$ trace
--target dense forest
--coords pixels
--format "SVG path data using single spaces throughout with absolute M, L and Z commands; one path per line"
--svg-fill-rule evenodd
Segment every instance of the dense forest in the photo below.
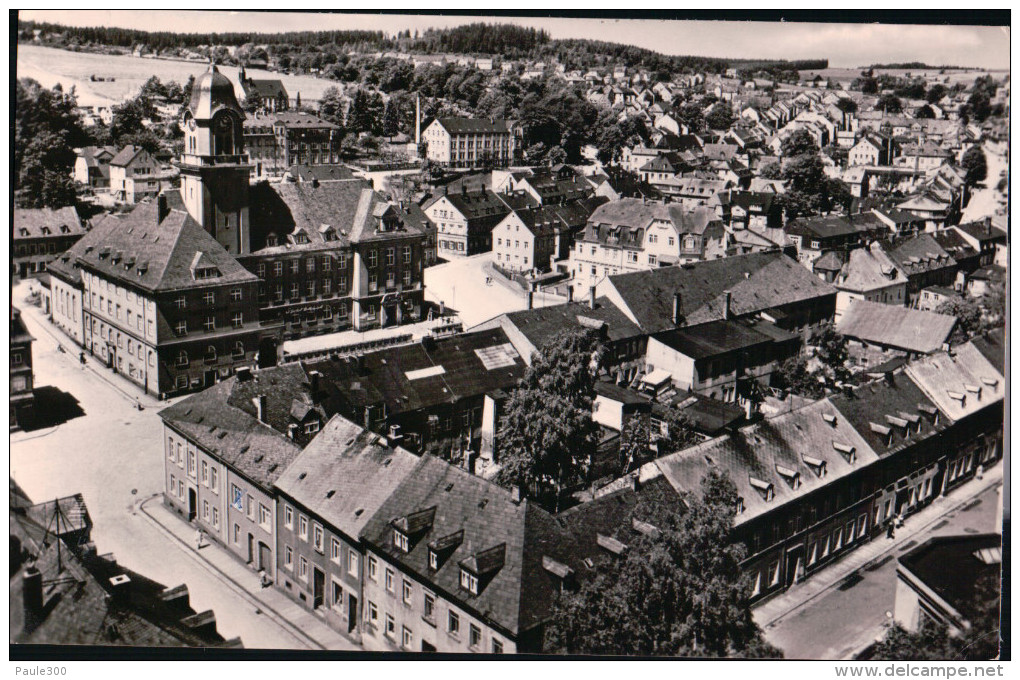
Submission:
M 320 68 L 337 62 L 350 52 L 376 52 L 480 54 L 513 59 L 556 60 L 569 69 L 601 68 L 619 65 L 664 73 L 695 72 L 723 73 L 728 67 L 787 71 L 827 68 L 828 60 L 809 60 L 794 62 L 665 55 L 639 47 L 602 41 L 576 39 L 552 40 L 546 31 L 506 24 L 475 23 L 446 29 L 430 29 L 421 33 L 405 31 L 389 36 L 381 31 L 313 31 L 278 33 L 232 33 L 178 34 L 167 32 L 151 32 L 111 27 L 73 27 L 19 20 L 19 40 L 32 39 L 35 29 L 47 34 L 61 34 L 60 45 L 68 47 L 98 45 L 128 49 L 140 44 L 157 51 L 214 46 L 233 47 L 265 45 L 269 54 L 279 57 L 285 55 L 281 68 Z M 262 49 L 253 52 L 261 55 Z

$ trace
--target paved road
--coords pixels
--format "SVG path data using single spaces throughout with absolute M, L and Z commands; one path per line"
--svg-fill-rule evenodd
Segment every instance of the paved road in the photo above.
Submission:
M 226 638 L 240 636 L 246 647 L 305 648 L 303 644 L 274 622 L 255 612 L 255 606 L 223 584 L 181 547 L 170 542 L 163 533 L 137 511 L 137 503 L 162 489 L 161 427 L 156 406 L 136 411 L 134 398 L 119 390 L 91 370 L 81 370 L 75 352 L 60 353 L 57 348 L 57 337 L 70 349 L 72 343 L 44 319 L 39 309 L 22 302 L 28 287 L 23 283 L 14 289 L 14 301 L 22 310 L 27 329 L 36 339 L 33 349 L 37 387 L 54 386 L 76 399 L 83 414 L 55 427 L 32 432 L 19 432 L 11 435 L 11 475 L 36 502 L 82 492 L 94 522 L 93 536 L 100 553 L 113 553 L 119 563 L 171 587 L 186 582 L 195 610 L 214 609 L 219 630 Z
M 862 578 L 850 577 L 841 585 L 826 592 L 765 630 L 767 640 L 782 649 L 787 658 L 806 659 L 841 659 L 858 650 L 882 633 L 886 620 L 885 612 L 894 610 L 896 583 L 896 558 L 933 536 L 967 533 L 981 533 L 994 531 L 998 498 L 994 487 L 983 492 L 974 500 L 947 514 L 926 532 L 893 551 L 870 568 L 861 569 L 856 573 Z
M 465 258 L 457 259 L 425 269 L 425 297 L 436 304 L 441 302 L 459 313 L 466 329 L 488 320 L 503 313 L 526 309 L 527 302 L 523 291 L 497 281 L 487 284 L 485 268 L 492 260 L 493 254 L 489 252 Z M 562 303 L 562 298 L 535 293 L 534 306 Z
M 1000 173 L 1008 167 L 1005 156 L 997 152 L 1001 147 L 992 148 L 989 144 L 985 144 L 983 148 L 987 163 L 987 179 L 973 193 L 963 212 L 961 220 L 962 223 L 977 221 L 994 214 L 998 206 L 998 199 L 999 193 L 996 188 L 1000 180 Z

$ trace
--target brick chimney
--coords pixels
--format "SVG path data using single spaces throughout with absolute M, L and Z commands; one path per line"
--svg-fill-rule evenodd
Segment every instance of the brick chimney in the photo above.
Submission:
M 256 408 L 256 417 L 261 422 L 266 423 L 266 411 L 267 397 L 264 395 L 259 395 L 251 399 Z
M 168 198 L 164 190 L 157 195 L 157 224 L 161 224 L 169 214 Z
M 679 326 L 681 324 L 682 316 L 682 295 L 678 290 L 674 295 L 673 302 L 672 321 L 675 326 Z
M 731 305 L 732 295 L 730 291 L 724 291 L 724 301 L 723 318 L 727 320 L 730 319 L 731 313 Z

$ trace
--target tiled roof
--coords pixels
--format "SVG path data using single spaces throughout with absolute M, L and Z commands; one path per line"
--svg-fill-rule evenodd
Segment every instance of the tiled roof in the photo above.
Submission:
M 938 243 L 931 233 L 923 233 L 918 235 L 900 239 L 894 238 L 881 242 L 881 246 L 891 259 L 909 276 L 924 272 L 948 268 L 956 269 L 957 263 Z
M 141 153 L 146 153 L 142 147 L 131 145 L 126 145 L 108 164 L 114 166 L 128 167 Z
M 971 343 L 999 373 L 1005 376 L 1005 328 L 998 328 L 983 335 L 975 336 L 971 341 Z
M 772 340 L 771 336 L 759 332 L 747 324 L 737 321 L 723 319 L 666 331 L 653 336 L 656 340 L 688 357 L 697 360 L 724 355 L 731 352 L 746 351 L 753 347 L 769 344 Z
M 509 134 L 510 130 L 506 120 L 498 119 L 474 118 L 447 117 L 437 119 L 440 125 L 446 129 L 450 134 L 481 134 L 502 133 Z
M 980 257 L 980 253 L 976 250 L 957 232 L 953 229 L 942 229 L 932 235 L 941 248 L 945 251 L 959 263 L 967 259 Z
M 828 399 L 839 412 L 867 442 L 880 457 L 886 457 L 944 429 L 946 425 L 941 419 L 938 424 L 933 424 L 931 416 L 919 407 L 924 405 L 931 409 L 936 407 L 903 372 L 894 372 L 886 375 L 883 379 L 864 384 L 846 393 L 832 396 Z M 871 424 L 889 428 L 888 436 L 875 431 Z M 907 428 L 890 421 L 889 417 L 908 422 Z
M 515 386 L 524 374 L 525 364 L 501 329 L 493 329 L 431 341 L 427 349 L 422 343 L 391 348 L 363 355 L 358 360 L 344 361 L 330 359 L 306 364 L 306 370 L 318 370 L 324 375 L 325 406 L 331 413 L 360 414 L 364 406 L 385 403 L 387 414 L 395 415 L 429 408 Z M 495 351 L 503 361 L 490 361 L 482 357 Z M 414 372 L 424 369 L 433 369 L 423 376 Z
M 426 454 L 369 521 L 360 535 L 365 543 L 482 620 L 517 636 L 540 624 L 548 617 L 550 605 L 559 589 L 559 579 L 543 567 L 543 558 L 548 557 L 573 567 L 575 551 L 568 533 L 547 513 L 526 499 L 516 503 L 508 491 L 434 457 Z M 395 520 L 434 507 L 432 522 L 423 532 L 411 537 L 407 554 L 394 545 L 392 524 Z M 429 570 L 428 547 L 431 542 L 462 531 L 462 539 L 443 555 L 438 570 Z M 478 594 L 472 594 L 460 586 L 461 564 L 489 573 L 480 576 Z M 490 551 L 502 553 L 502 564 L 485 564 Z
M 844 264 L 839 254 L 835 251 L 829 251 L 813 262 L 813 271 L 839 272 L 843 268 Z
M 706 261 L 675 267 L 664 267 L 651 270 L 610 276 L 607 281 L 619 294 L 629 313 L 646 332 L 657 332 L 675 327 L 672 319 L 674 294 L 680 293 L 682 313 L 689 325 L 723 318 L 726 290 L 731 292 L 731 313 L 738 317 L 771 308 L 835 295 L 835 290 L 797 262 L 779 252 L 762 252 Z
M 245 79 L 241 81 L 242 88 L 246 96 L 256 95 L 263 98 L 273 98 L 282 97 L 287 98 L 288 94 L 284 85 L 280 79 Z
M 12 229 L 14 240 L 72 236 L 81 235 L 85 232 L 76 209 L 72 206 L 57 209 L 43 208 L 37 209 L 15 208 Z
M 349 180 L 359 180 L 348 167 L 336 165 L 292 165 L 288 171 L 292 177 L 300 179 L 302 181 L 311 181 L 316 180 L 322 182 L 328 181 Z
M 418 458 L 402 448 L 386 446 L 379 436 L 340 416 L 334 416 L 314 439 L 293 461 L 275 483 L 279 490 L 352 539 L 357 540 L 360 532 L 390 494 L 418 464 Z
M 159 412 L 161 418 L 204 449 L 264 488 L 268 490 L 301 450 L 298 432 L 293 440 L 286 435 L 290 409 L 294 396 L 302 391 L 303 375 L 300 365 L 292 364 L 254 373 L 248 381 L 240 381 L 236 375 Z M 262 394 L 268 399 L 264 417 L 268 424 L 257 419 L 252 398 Z M 307 439 L 302 430 L 299 436 Z
M 158 209 L 156 200 L 141 202 L 132 212 L 117 220 L 107 219 L 84 235 L 67 253 L 56 259 L 71 268 L 76 263 L 110 279 L 119 280 L 148 291 L 159 291 L 253 282 L 258 278 L 245 269 L 182 208 L 171 208 L 161 223 L 157 221 Z M 196 279 L 192 270 L 192 263 L 199 252 L 204 260 L 219 270 L 220 276 L 212 279 Z M 57 264 L 58 271 L 68 269 Z
M 945 352 L 939 352 L 927 357 L 923 357 L 908 364 L 905 370 L 909 376 L 948 417 L 956 421 L 989 405 L 1003 400 L 1005 392 L 1005 379 L 977 348 L 969 342 L 954 348 L 952 356 Z
M 979 241 L 991 240 L 998 241 L 1005 241 L 1007 236 L 1006 232 L 996 227 L 983 222 L 973 222 L 957 225 L 955 228 L 964 232 Z
M 938 350 L 947 340 L 957 321 L 956 317 L 889 304 L 884 304 L 861 299 L 853 300 L 848 309 L 844 312 L 837 325 L 839 332 L 846 336 L 867 342 L 917 353 L 927 354 Z
M 786 226 L 786 231 L 791 234 L 825 238 L 854 235 L 864 231 L 843 216 L 822 216 L 818 217 L 804 217 L 790 221 Z
M 853 249 L 849 254 L 849 261 L 842 267 L 835 284 L 839 290 L 862 292 L 885 287 L 899 283 L 906 284 L 907 280 L 906 274 L 877 246 Z M 819 268 L 816 262 L 815 269 Z
M 735 524 L 739 525 L 813 492 L 877 460 L 877 456 L 867 443 L 826 399 L 739 429 L 733 433 L 716 438 L 659 459 L 654 463 L 677 491 L 699 493 L 701 480 L 711 467 L 727 473 L 737 488 L 738 495 L 743 501 L 744 511 L 736 516 Z M 825 463 L 825 476 L 819 477 L 819 463 Z M 787 475 L 785 471 L 796 473 L 800 483 Z
M 462 192 L 451 192 L 437 198 L 445 198 L 468 220 L 473 221 L 477 220 L 481 224 L 493 226 L 510 212 L 510 208 L 493 192 L 487 189 L 481 192 L 466 193 Z

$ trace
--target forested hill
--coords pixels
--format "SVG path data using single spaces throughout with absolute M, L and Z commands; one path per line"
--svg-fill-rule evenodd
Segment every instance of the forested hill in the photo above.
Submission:
M 36 30 L 41 31 L 45 43 L 74 49 L 103 46 L 126 49 L 139 45 L 160 52 L 177 48 L 202 48 L 210 46 L 237 47 L 244 45 L 264 45 L 271 55 L 288 54 L 294 56 L 310 52 L 339 55 L 349 52 L 394 51 L 408 53 L 490 55 L 513 59 L 556 60 L 569 69 L 585 69 L 619 65 L 644 68 L 653 71 L 686 72 L 722 72 L 729 68 L 743 67 L 752 60 L 666 55 L 635 46 L 584 39 L 552 40 L 546 31 L 508 24 L 475 23 L 446 29 L 430 29 L 421 33 L 404 31 L 391 36 L 381 31 L 313 31 L 278 33 L 186 33 L 152 32 L 112 27 L 72 27 L 28 21 L 18 21 L 18 40 L 31 40 Z M 827 60 L 811 60 L 802 62 L 753 62 L 786 70 L 827 68 Z

